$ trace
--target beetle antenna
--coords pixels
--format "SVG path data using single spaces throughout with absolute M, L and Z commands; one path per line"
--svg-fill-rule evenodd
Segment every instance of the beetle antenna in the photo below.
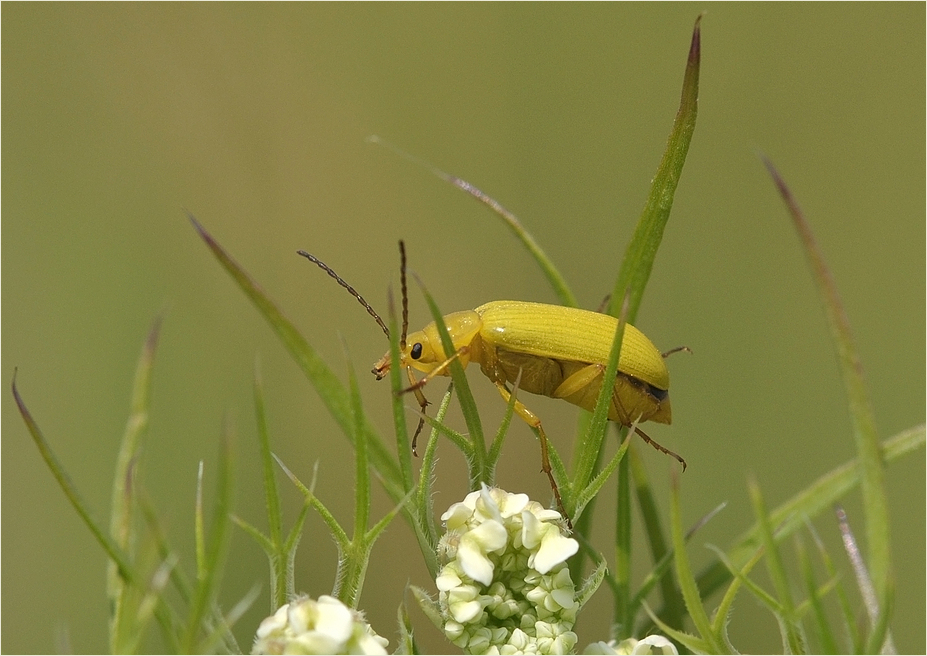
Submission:
M 388 338 L 390 334 L 389 330 L 381 318 L 372 307 L 357 291 L 326 264 L 314 256 L 304 251 L 300 250 L 296 252 L 314 263 L 334 279 L 356 299 L 376 321 Z
M 401 260 L 400 265 L 401 292 L 402 296 L 402 329 L 399 346 L 401 350 L 405 350 L 408 324 L 408 305 L 407 284 L 406 269 L 407 261 L 404 241 L 400 239 L 399 244 L 400 256 Z
M 689 347 L 685 346 L 679 346 L 681 347 L 676 347 L 668 351 L 661 354 L 662 358 L 666 359 L 668 356 L 678 352 L 686 352 L 692 355 L 693 351 Z

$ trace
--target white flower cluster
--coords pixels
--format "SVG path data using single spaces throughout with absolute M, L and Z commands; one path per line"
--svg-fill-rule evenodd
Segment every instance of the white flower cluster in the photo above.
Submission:
M 562 534 L 560 513 L 544 508 L 523 494 L 511 494 L 499 489 L 485 487 L 469 494 L 463 502 L 454 504 L 443 516 L 447 531 L 439 544 L 439 553 L 444 564 L 436 580 L 445 634 L 452 643 L 471 654 L 561 654 L 571 652 L 578 638 L 572 630 L 579 607 L 566 560 L 578 551 L 578 542 Z
M 640 656 L 661 655 L 665 656 L 674 655 L 678 656 L 678 652 L 674 644 L 664 637 L 659 635 L 650 635 L 640 641 L 633 638 L 629 638 L 617 643 L 613 641 L 607 643 L 603 642 L 592 643 L 585 649 L 584 654 L 606 655 L 611 656 L 617 655 L 624 656 Z
M 257 631 L 252 654 L 370 654 L 385 655 L 388 641 L 375 633 L 360 612 L 352 609 L 334 597 L 323 595 L 317 601 L 307 597 L 301 597 L 279 608 L 274 615 L 263 619 Z

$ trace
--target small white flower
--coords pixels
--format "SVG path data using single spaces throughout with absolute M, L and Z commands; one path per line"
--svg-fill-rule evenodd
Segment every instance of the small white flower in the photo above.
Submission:
M 566 562 L 578 549 L 577 541 L 563 534 L 561 514 L 546 509 L 523 494 L 513 494 L 485 487 L 471 493 L 461 502 L 453 504 L 443 516 L 447 532 L 441 539 L 438 550 L 443 566 L 436 580 L 446 636 L 456 645 L 471 654 L 543 654 L 571 652 L 577 641 L 572 629 L 579 606 Z
M 367 623 L 360 612 L 351 609 L 335 598 L 323 595 L 317 601 L 305 596 L 281 607 L 271 616 L 262 621 L 257 630 L 252 654 L 386 654 L 387 640 L 377 635 Z
M 662 635 L 651 635 L 639 641 L 633 638 L 629 638 L 616 643 L 616 641 L 591 643 L 585 650 L 583 654 L 597 654 L 631 656 L 666 655 L 679 655 L 675 645 Z

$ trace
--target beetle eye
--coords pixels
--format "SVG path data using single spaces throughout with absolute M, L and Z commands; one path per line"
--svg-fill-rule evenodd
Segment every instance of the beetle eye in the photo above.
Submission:
M 423 348 L 421 343 L 415 343 L 412 347 L 410 353 L 412 359 L 417 360 L 421 358 L 422 354 Z

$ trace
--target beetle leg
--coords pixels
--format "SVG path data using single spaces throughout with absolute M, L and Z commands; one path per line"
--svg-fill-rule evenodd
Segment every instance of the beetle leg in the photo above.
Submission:
M 514 405 L 514 411 L 531 427 L 538 431 L 542 464 L 541 470 L 547 476 L 559 510 L 566 520 L 568 526 L 572 531 L 572 522 L 564 507 L 558 486 L 553 475 L 548 452 L 548 439 L 538 416 L 532 412 L 520 401 L 516 399 Z M 504 383 L 495 380 L 496 386 L 506 403 L 509 403 L 512 395 Z
M 596 378 L 601 376 L 604 370 L 604 366 L 597 364 L 591 364 L 580 369 L 563 380 L 557 388 L 552 393 L 552 398 L 567 398 L 579 392 L 594 382 Z
M 663 453 L 672 457 L 682 464 L 683 472 L 687 469 L 687 462 L 680 456 L 674 452 L 666 448 L 651 438 L 639 428 L 635 427 L 635 432 L 643 439 L 654 448 Z
M 424 417 L 427 405 L 429 404 L 420 387 L 415 387 L 413 390 L 410 386 L 410 389 L 415 395 L 420 407 L 422 415 L 419 419 L 418 425 L 413 436 L 411 444 L 411 450 L 414 456 L 417 457 L 417 440 L 420 433 L 423 428 L 425 421 Z M 407 367 L 406 372 L 411 386 L 415 386 L 417 382 L 413 376 L 411 367 Z
M 453 360 L 469 352 L 469 346 L 462 346 L 456 353 L 423 377 L 422 379 L 416 381 L 412 373 L 412 367 L 406 367 L 407 374 L 410 384 L 410 386 L 399 391 L 399 394 L 414 393 L 423 413 L 429 403 L 421 390 L 430 380 L 436 376 L 446 373 L 447 368 Z M 411 449 L 413 454 L 417 457 L 417 439 L 424 425 L 424 417 L 420 417 L 418 425 L 412 439 Z
M 470 347 L 465 345 L 461 347 L 449 358 L 427 373 L 423 378 L 413 382 L 410 387 L 400 390 L 399 393 L 402 394 L 419 390 L 427 384 L 430 380 L 439 375 L 449 375 L 447 369 L 451 362 L 470 352 Z

